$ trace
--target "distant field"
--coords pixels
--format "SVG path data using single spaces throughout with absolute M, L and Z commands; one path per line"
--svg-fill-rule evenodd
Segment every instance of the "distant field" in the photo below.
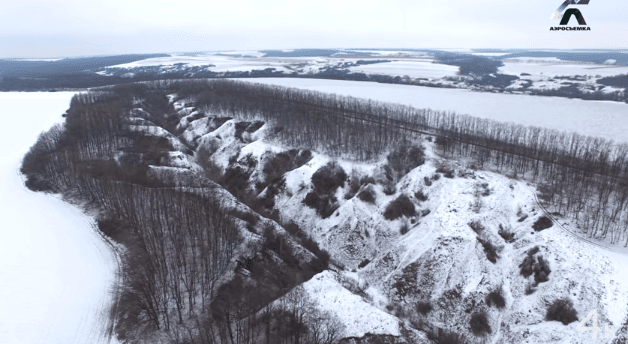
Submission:
M 376 64 L 351 67 L 350 70 L 356 72 L 362 72 L 368 74 L 382 74 L 394 76 L 408 76 L 414 78 L 442 78 L 448 76 L 455 76 L 459 71 L 459 67 L 437 63 L 433 63 L 433 59 L 419 60 L 402 60 Z
M 628 104 L 624 103 L 604 101 L 586 101 L 575 99 L 479 92 L 475 92 L 464 89 L 452 89 L 347 81 L 287 78 L 257 78 L 238 80 L 300 88 L 408 105 L 420 108 L 430 108 L 436 110 L 448 111 L 501 121 L 578 132 L 582 134 L 612 139 L 618 142 L 628 142 Z
M 531 58 L 521 57 L 523 58 L 507 59 L 503 60 L 504 66 L 499 68 L 499 73 L 508 74 L 519 76 L 523 73 L 529 74 L 533 77 L 573 76 L 578 75 L 594 76 L 599 75 L 603 77 L 628 73 L 628 66 L 624 65 L 619 65 L 601 64 L 565 61 L 554 58 Z
M 287 71 L 283 64 L 276 61 L 261 59 L 239 58 L 233 56 L 211 55 L 199 55 L 197 56 L 173 56 L 153 58 L 137 61 L 129 63 L 111 66 L 108 68 L 129 68 L 142 67 L 165 66 L 171 66 L 177 64 L 184 64 L 190 67 L 197 66 L 207 66 L 207 69 L 215 72 L 234 71 L 240 71 L 261 70 L 267 68 L 274 68 L 283 71 Z

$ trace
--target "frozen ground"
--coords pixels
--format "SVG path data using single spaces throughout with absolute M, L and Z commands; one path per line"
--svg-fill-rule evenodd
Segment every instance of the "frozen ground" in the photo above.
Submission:
M 111 343 L 105 332 L 108 322 L 108 311 L 111 300 L 110 288 L 115 281 L 117 265 L 116 257 L 109 247 L 94 230 L 92 226 L 93 221 L 76 208 L 53 196 L 32 192 L 26 189 L 18 172 L 21 158 L 40 132 L 50 127 L 68 107 L 72 93 L 0 93 L 0 114 L 3 120 L 2 133 L 0 141 L 4 149 L 0 156 L 0 214 L 3 224 L 0 234 L 0 344 L 88 344 Z
M 527 73 L 534 77 L 573 76 L 573 75 L 600 76 L 605 77 L 628 73 L 628 66 L 624 65 L 594 64 L 596 63 L 580 63 L 572 61 L 565 61 L 555 58 L 531 58 L 520 58 L 506 59 L 503 61 L 504 65 L 498 69 L 499 73 L 514 75 L 519 76 L 523 73 Z
M 320 310 L 332 312 L 346 327 L 343 336 L 361 336 L 367 333 L 397 336 L 402 333 L 403 321 L 394 316 L 403 313 L 421 323 L 460 333 L 470 333 L 469 324 L 472 312 L 486 310 L 493 331 L 484 343 L 549 343 L 608 344 L 610 338 L 602 332 L 595 341 L 590 333 L 578 331 L 578 321 L 566 326 L 556 321 L 546 321 L 547 308 L 557 299 L 568 298 L 573 301 L 580 322 L 593 310 L 598 310 L 597 324 L 603 329 L 607 324 L 615 329 L 626 320 L 628 299 L 628 251 L 619 247 L 605 248 L 580 236 L 568 235 L 562 223 L 540 232 L 532 230 L 533 223 L 545 214 L 538 204 L 532 188 L 501 175 L 486 171 L 471 171 L 451 161 L 444 161 L 434 152 L 434 143 L 424 141 L 428 162 L 410 172 L 396 184 L 396 193 L 387 196 L 380 185 L 371 187 L 375 195 L 373 204 L 360 201 L 358 197 L 345 197 L 349 189 L 348 185 L 338 188 L 335 195 L 341 205 L 329 218 L 321 219 L 314 210 L 304 205 L 303 200 L 309 192 L 313 173 L 329 161 L 330 157 L 317 153 L 304 165 L 285 174 L 285 188 L 274 198 L 282 219 L 294 221 L 324 249 L 330 253 L 339 269 L 318 274 L 302 285 Z M 220 137 L 220 149 L 210 159 L 219 166 L 256 158 L 256 166 L 263 166 L 261 158 L 267 150 L 277 151 L 281 148 L 260 140 L 239 148 L 234 145 L 234 119 L 203 136 Z M 520 265 L 535 245 L 539 247 L 538 257 L 542 256 L 551 268 L 548 281 L 539 284 L 533 293 L 527 292 L 535 277 L 521 277 Z M 382 216 L 388 205 L 402 193 L 408 195 L 420 215 L 389 221 Z M 346 172 L 361 177 L 381 174 L 383 161 L 373 164 L 358 164 L 336 159 Z M 500 310 L 486 305 L 486 294 L 500 288 L 507 304 Z M 434 178 L 436 168 L 444 163 L 458 170 L 455 178 Z M 498 254 L 495 262 L 490 263 L 477 237 L 492 243 Z M 419 301 L 429 301 L 434 308 L 429 314 L 418 316 L 413 306 Z M 497 232 L 502 226 L 514 234 L 513 241 L 505 241 Z M 485 228 L 475 233 L 468 224 L 472 221 L 480 221 Z M 427 199 L 420 201 L 414 193 L 420 189 Z M 429 343 L 419 336 L 411 343 Z M 405 222 L 408 232 L 401 232 Z M 259 175 L 259 168 L 251 176 Z
M 237 80 L 299 88 L 409 105 L 419 108 L 430 108 L 436 110 L 448 111 L 501 121 L 578 132 L 582 134 L 612 139 L 618 142 L 628 142 L 628 104 L 608 101 L 588 101 L 558 97 L 549 97 L 481 92 L 475 92 L 464 89 L 453 89 L 348 81 L 288 78 L 252 78 Z
M 407 75 L 413 78 L 441 78 L 449 76 L 455 76 L 460 69 L 456 66 L 433 63 L 434 58 L 428 57 L 423 53 L 400 51 L 377 51 L 377 55 L 370 57 L 359 57 L 338 55 L 331 57 L 261 57 L 259 53 L 248 51 L 241 52 L 233 52 L 198 54 L 191 56 L 174 55 L 166 57 L 151 58 L 108 67 L 108 69 L 122 69 L 144 67 L 159 67 L 163 69 L 169 68 L 177 64 L 182 64 L 186 67 L 194 67 L 207 66 L 207 70 L 215 72 L 235 72 L 261 70 L 268 68 L 274 68 L 278 71 L 287 72 L 296 72 L 301 74 L 319 71 L 329 67 L 343 68 L 344 63 L 352 64 L 360 60 L 368 60 L 389 58 L 396 59 L 391 62 L 372 65 L 364 65 L 347 68 L 351 71 L 372 74 L 381 74 L 397 76 Z M 97 74 L 108 75 L 108 71 L 101 71 Z
M 456 76 L 459 70 L 459 67 L 437 63 L 433 63 L 433 59 L 407 59 L 389 62 L 358 66 L 350 68 L 351 71 L 358 72 L 362 72 L 368 74 L 380 74 L 396 76 L 408 76 L 412 78 L 442 78 L 448 76 Z
M 262 70 L 268 68 L 274 68 L 279 71 L 287 71 L 282 62 L 269 59 L 247 58 L 241 58 L 234 56 L 210 55 L 201 54 L 193 56 L 177 56 L 175 55 L 167 57 L 152 58 L 136 61 L 129 63 L 111 66 L 106 68 L 129 68 L 159 66 L 171 66 L 177 64 L 184 64 L 189 67 L 204 66 L 208 66 L 207 69 L 215 72 L 238 71 L 243 71 Z

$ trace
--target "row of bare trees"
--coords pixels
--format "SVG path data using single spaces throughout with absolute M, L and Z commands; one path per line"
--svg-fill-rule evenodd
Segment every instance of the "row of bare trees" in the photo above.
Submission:
M 266 304 L 263 308 L 256 307 L 255 303 L 243 302 L 242 297 L 242 290 L 236 287 L 230 289 L 228 293 L 220 293 L 224 297 L 219 297 L 215 302 L 223 311 L 214 318 L 223 319 L 230 317 L 234 321 L 207 321 L 199 324 L 201 343 L 216 344 L 223 343 L 240 344 L 336 344 L 345 332 L 345 327 L 340 320 L 333 312 L 321 310 L 321 305 L 311 297 L 302 285 L 294 288 L 280 299 Z M 194 338 L 181 333 L 181 342 L 194 342 Z M 242 286 L 241 282 L 235 286 Z M 257 296 L 263 299 L 262 294 Z
M 436 135 L 438 143 L 445 153 L 454 156 L 474 158 L 480 168 L 488 165 L 517 177 L 530 178 L 544 185 L 543 199 L 560 212 L 575 218 L 580 226 L 592 237 L 608 238 L 613 242 L 625 241 L 628 245 L 628 213 L 625 209 L 628 196 L 628 145 L 615 143 L 605 139 L 550 129 L 506 123 L 447 112 L 436 111 L 297 89 L 224 80 L 203 80 L 162 84 L 161 88 L 178 93 L 179 97 L 195 100 L 197 107 L 203 108 L 209 113 L 238 118 L 258 118 L 274 125 L 273 139 L 286 146 L 317 150 L 332 155 L 363 161 L 374 160 L 412 135 L 425 134 Z
M 75 96 L 67 113 L 65 124 L 56 126 L 42 135 L 24 158 L 22 171 L 28 178 L 27 183 L 32 189 L 59 192 L 80 202 L 95 205 L 101 212 L 100 222 L 112 237 L 128 249 L 124 257 L 123 282 L 117 317 L 117 332 L 124 339 L 150 329 L 170 331 L 174 327 L 209 313 L 209 306 L 219 279 L 224 278 L 237 246 L 241 241 L 239 230 L 232 218 L 226 214 L 210 189 L 191 189 L 184 187 L 172 187 L 149 178 L 147 161 L 159 161 L 142 156 L 163 154 L 141 144 L 145 139 L 144 135 L 126 130 L 125 119 L 131 106 L 129 97 L 120 97 L 112 93 L 96 94 L 87 93 Z M 122 148 L 133 148 L 138 158 L 130 164 L 138 168 L 124 168 L 116 161 Z
M 120 340 L 132 342 L 211 343 L 249 344 L 256 343 L 297 343 L 329 344 L 337 342 L 343 328 L 332 314 L 319 311 L 301 288 L 293 292 L 281 302 L 271 303 L 273 299 L 291 289 L 291 282 L 284 281 L 286 290 L 280 293 L 264 291 L 253 278 L 241 277 L 254 272 L 231 274 L 230 267 L 242 238 L 237 221 L 217 196 L 225 193 L 211 182 L 200 183 L 187 173 L 171 175 L 165 178 L 149 166 L 158 163 L 172 146 L 140 132 L 129 130 L 128 119 L 134 107 L 140 106 L 156 114 L 147 113 L 156 124 L 171 107 L 162 100 L 168 98 L 162 90 L 133 85 L 104 92 L 79 93 L 73 99 L 64 124 L 55 126 L 42 135 L 23 160 L 22 171 L 27 178 L 27 185 L 34 190 L 53 191 L 100 211 L 99 227 L 107 235 L 124 246 L 122 283 L 118 305 L 115 309 L 116 331 Z M 272 269 L 262 263 L 257 264 L 256 275 L 261 268 L 271 270 L 260 274 L 265 279 L 273 274 Z M 169 122 L 159 123 L 167 127 Z

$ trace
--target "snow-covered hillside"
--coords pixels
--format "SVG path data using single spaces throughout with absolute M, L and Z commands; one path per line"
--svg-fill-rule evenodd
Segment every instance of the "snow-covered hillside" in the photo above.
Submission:
M 401 332 L 412 333 L 416 342 L 430 343 L 426 336 L 440 331 L 462 333 L 477 341 L 497 343 L 609 343 L 609 338 L 600 333 L 594 341 L 590 333 L 578 330 L 578 322 L 596 309 L 598 326 L 620 327 L 628 314 L 628 255 L 609 251 L 564 233 L 557 223 L 547 229 L 538 232 L 531 227 L 545 213 L 534 197 L 534 187 L 492 172 L 474 170 L 443 159 L 434 153 L 433 142 L 421 141 L 428 156 L 426 163 L 412 170 L 397 182 L 395 193 L 387 194 L 381 185 L 371 185 L 375 201 L 370 203 L 350 194 L 350 184 L 346 183 L 334 192 L 341 206 L 324 219 L 304 203 L 307 194 L 313 190 L 312 174 L 332 159 L 315 153 L 309 162 L 284 174 L 285 184 L 273 199 L 282 219 L 294 221 L 330 253 L 336 269 L 319 274 L 303 285 L 320 310 L 332 312 L 345 326 L 344 337 L 360 337 L 371 334 L 399 337 Z M 252 181 L 263 177 L 262 169 L 268 157 L 284 149 L 264 142 L 259 134 L 252 142 L 234 138 L 233 119 L 205 135 L 192 125 L 201 146 L 212 145 L 215 152 L 210 159 L 224 170 L 234 166 L 253 166 Z M 547 310 L 556 301 L 564 298 L 572 300 L 579 321 L 564 325 L 559 321 L 546 321 Z M 416 215 L 388 221 L 384 215 L 389 204 L 403 194 L 407 195 L 415 207 Z M 375 176 L 385 163 L 363 164 L 335 160 L 349 175 Z M 486 313 L 491 330 L 486 338 L 471 335 L 470 320 L 477 313 Z M 537 272 L 524 278 L 521 267 L 526 259 L 545 265 L 550 272 L 540 279 Z M 488 305 L 487 296 L 496 291 L 503 295 L 506 305 L 502 308 Z M 416 309 L 418 304 L 428 304 L 431 308 L 423 314 Z
M 35 141 L 39 132 L 47 129 L 55 122 L 59 122 L 74 93 L 0 93 L 0 110 L 4 123 L 0 138 L 4 151 L 0 155 L 0 212 L 3 224 L 0 234 L 0 344 L 64 344 L 109 343 L 116 342 L 109 337 L 109 311 L 113 297 L 112 290 L 118 267 L 117 259 L 111 248 L 95 230 L 93 220 L 83 214 L 79 209 L 64 202 L 57 197 L 29 191 L 24 186 L 19 171 L 21 157 Z

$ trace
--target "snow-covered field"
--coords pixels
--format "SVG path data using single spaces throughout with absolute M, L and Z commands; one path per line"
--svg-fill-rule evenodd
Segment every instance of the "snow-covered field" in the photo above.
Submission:
M 92 228 L 93 220 L 82 214 L 80 210 L 53 196 L 32 192 L 26 189 L 18 172 L 22 156 L 35 141 L 39 133 L 62 119 L 60 115 L 68 108 L 70 99 L 74 93 L 0 93 L 0 112 L 3 122 L 1 140 L 3 151 L 0 155 L 0 214 L 3 225 L 0 231 L 0 344 L 87 344 L 110 343 L 105 330 L 108 323 L 108 311 L 111 301 L 111 287 L 116 278 L 117 258 L 110 248 Z
M 442 78 L 448 76 L 456 76 L 459 70 L 459 67 L 437 63 L 433 63 L 433 59 L 408 59 L 396 61 L 351 67 L 350 70 L 356 72 L 362 72 L 368 74 L 380 74 L 396 76 L 408 76 L 412 78 Z
M 288 78 L 250 78 L 237 80 L 299 88 L 350 96 L 409 105 L 419 108 L 430 108 L 436 110 L 448 111 L 501 121 L 577 132 L 586 135 L 601 137 L 619 142 L 628 142 L 628 104 L 608 101 L 588 101 L 556 97 L 546 97 L 515 94 L 476 92 L 464 89 L 453 89 L 348 81 Z
M 268 68 L 274 68 L 280 71 L 288 71 L 282 62 L 271 59 L 244 58 L 240 58 L 233 56 L 210 55 L 198 55 L 194 56 L 175 56 L 152 58 L 136 61 L 129 63 L 111 66 L 106 68 L 131 68 L 142 67 L 171 66 L 177 64 L 184 64 L 189 67 L 204 66 L 208 66 L 208 70 L 216 72 L 237 71 L 243 71 L 262 70 Z
M 572 61 L 566 61 L 555 58 L 517 58 L 507 59 L 503 60 L 504 66 L 500 67 L 498 71 L 500 73 L 520 76 L 522 72 L 538 77 L 571 76 L 577 75 L 596 76 L 598 75 L 604 77 L 628 73 L 628 66 L 624 65 L 601 64 L 589 63 L 579 63 Z

